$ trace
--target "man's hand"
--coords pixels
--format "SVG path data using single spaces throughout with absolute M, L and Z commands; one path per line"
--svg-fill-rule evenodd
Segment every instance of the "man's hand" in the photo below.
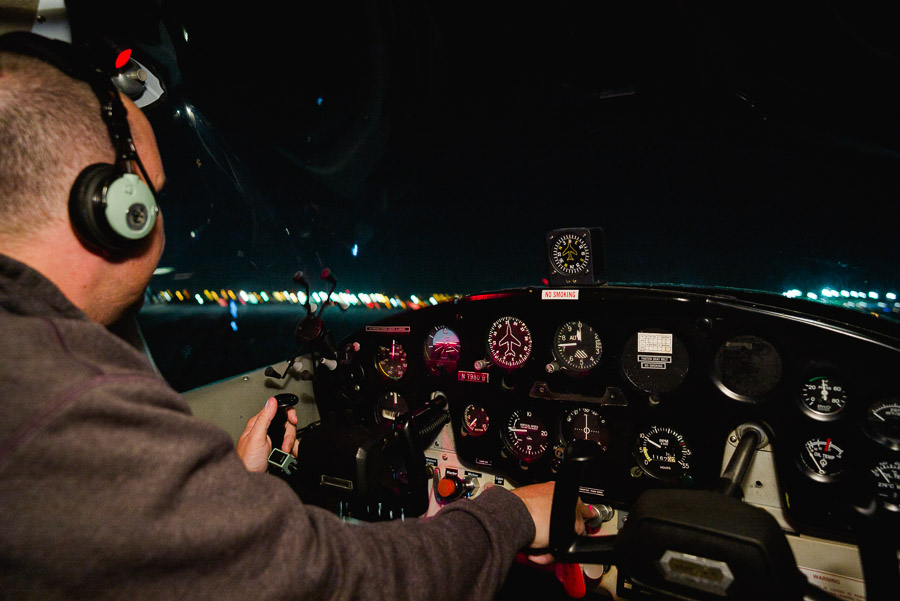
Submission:
M 277 400 L 273 397 L 268 399 L 265 406 L 260 412 L 249 419 L 246 426 L 237 443 L 237 452 L 243 461 L 248 471 L 255 472 L 266 472 L 268 465 L 268 457 L 272 449 L 272 443 L 267 433 L 268 428 L 278 410 Z M 298 421 L 296 412 L 292 407 L 287 413 L 288 418 L 285 424 L 285 432 L 281 450 L 296 455 L 296 425 Z
M 535 549 L 549 546 L 549 532 L 551 511 L 555 482 L 546 482 L 538 484 L 521 487 L 512 490 L 525 504 L 535 524 L 535 537 L 530 546 Z M 595 513 L 579 499 L 574 512 L 574 528 L 576 533 L 581 534 L 585 532 L 585 519 L 590 519 Z M 554 561 L 551 554 L 530 557 L 533 562 L 544 564 Z

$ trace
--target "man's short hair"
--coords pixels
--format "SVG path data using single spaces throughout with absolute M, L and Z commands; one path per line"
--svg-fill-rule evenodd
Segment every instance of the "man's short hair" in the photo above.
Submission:
M 0 235 L 13 237 L 33 234 L 49 223 L 68 219 L 67 206 L 70 189 L 80 171 L 90 164 L 114 161 L 115 153 L 106 127 L 101 118 L 99 102 L 88 84 L 71 78 L 47 63 L 33 57 L 0 51 Z

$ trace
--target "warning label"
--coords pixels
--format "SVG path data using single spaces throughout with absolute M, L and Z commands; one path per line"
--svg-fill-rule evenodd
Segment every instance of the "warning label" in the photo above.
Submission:
M 651 353 L 672 354 L 673 342 L 673 335 L 668 333 L 638 332 L 637 353 Z
M 642 369 L 652 369 L 665 370 L 668 364 L 672 362 L 672 356 L 656 355 L 639 355 L 637 357 Z
M 579 290 L 542 290 L 542 300 L 578 300 L 579 296 Z
M 864 580 L 849 577 L 804 567 L 799 567 L 811 584 L 837 597 L 846 601 L 866 601 Z

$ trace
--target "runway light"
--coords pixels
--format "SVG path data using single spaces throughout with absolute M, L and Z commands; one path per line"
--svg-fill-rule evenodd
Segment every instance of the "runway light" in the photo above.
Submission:
M 236 332 L 238 329 L 238 327 L 235 321 L 231 321 L 230 323 L 232 330 Z
M 818 297 L 815 293 L 811 292 L 808 292 L 806 296 L 810 299 L 813 300 L 819 299 L 818 298 Z
M 871 290 L 868 294 L 868 296 L 869 298 L 877 300 L 879 297 L 879 296 L 876 292 L 872 291 Z
M 198 304 L 202 305 L 205 303 L 199 293 L 197 294 L 195 294 L 195 299 L 197 300 Z
M 358 250 L 359 252 L 358 244 L 354 244 L 352 248 L 351 249 L 351 253 L 354 257 L 358 256 Z
M 897 299 L 897 295 L 895 293 L 889 292 L 890 293 L 886 293 L 885 297 L 889 300 L 895 300 Z

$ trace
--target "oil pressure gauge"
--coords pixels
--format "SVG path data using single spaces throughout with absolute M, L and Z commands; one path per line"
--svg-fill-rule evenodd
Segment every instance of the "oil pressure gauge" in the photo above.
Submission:
M 841 381 L 831 377 L 820 376 L 812 378 L 802 385 L 800 392 L 801 405 L 808 414 L 817 419 L 826 420 L 836 418 L 844 409 L 848 399 L 846 391 Z

